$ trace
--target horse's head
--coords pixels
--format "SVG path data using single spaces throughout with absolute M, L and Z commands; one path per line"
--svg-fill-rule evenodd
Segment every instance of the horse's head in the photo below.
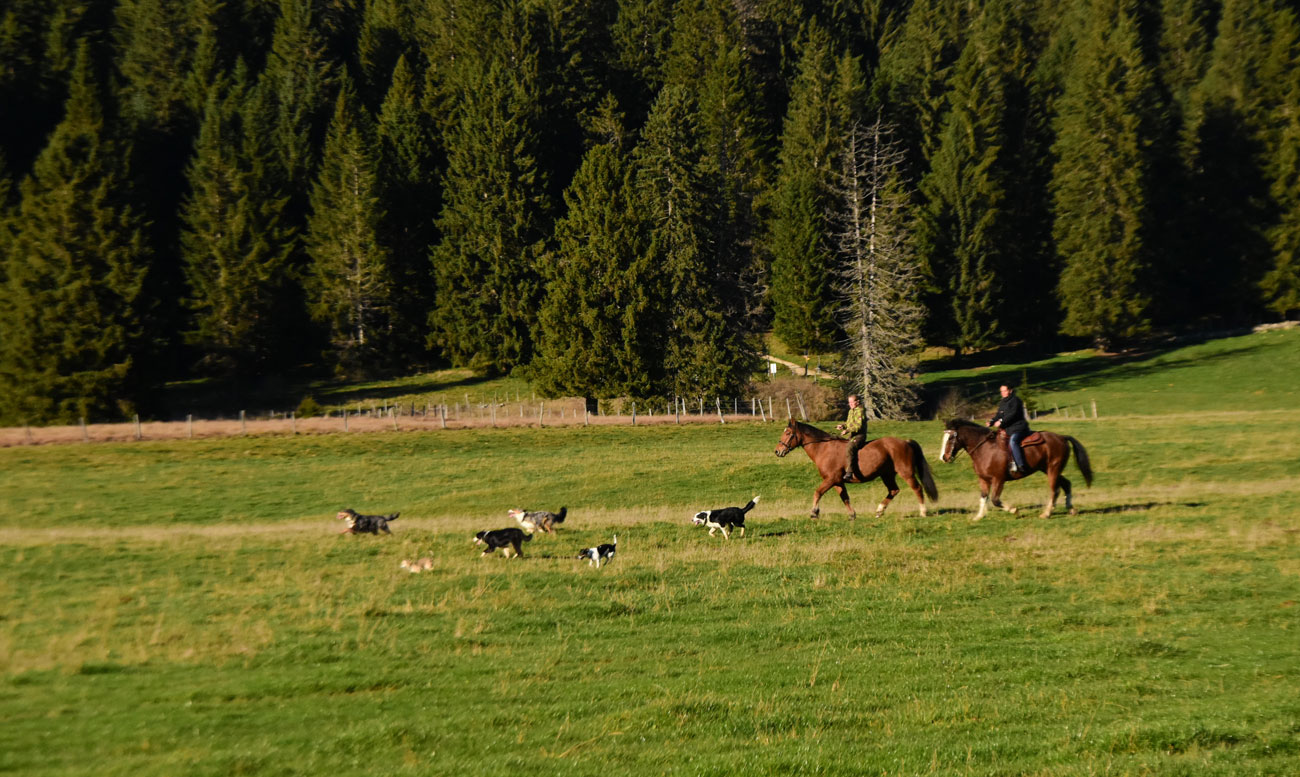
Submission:
M 959 452 L 966 447 L 961 430 L 971 424 L 961 419 L 952 419 L 946 425 L 941 445 L 941 460 L 947 463 L 951 463 Z
M 777 457 L 783 457 L 791 451 L 801 445 L 802 441 L 793 420 L 791 420 L 788 424 L 781 438 L 776 447 L 774 452 Z
M 979 438 L 987 438 L 991 435 L 992 431 L 975 423 L 961 419 L 951 419 L 946 425 L 941 445 L 941 460 L 949 464 L 961 450 L 973 450 L 972 445 L 977 448 L 979 443 L 973 441 Z

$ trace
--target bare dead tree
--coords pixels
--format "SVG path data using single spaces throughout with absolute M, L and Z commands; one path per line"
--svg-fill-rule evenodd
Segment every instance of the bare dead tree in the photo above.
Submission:
M 860 394 L 869 418 L 907 418 L 916 404 L 912 375 L 920 345 L 924 310 L 919 301 L 921 277 L 909 227 L 908 202 L 900 172 L 904 152 L 890 139 L 890 127 L 879 119 L 869 127 L 856 122 L 849 131 L 841 161 L 836 236 L 840 275 L 837 289 L 842 306 L 841 313 L 848 339 L 843 348 L 841 376 L 850 389 Z

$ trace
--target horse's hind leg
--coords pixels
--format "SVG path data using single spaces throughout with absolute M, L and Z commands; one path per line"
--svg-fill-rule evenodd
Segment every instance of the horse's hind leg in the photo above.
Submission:
M 881 483 L 886 486 L 887 492 L 884 498 L 878 505 L 875 518 L 880 518 L 883 514 L 893 499 L 900 491 L 898 487 L 896 477 L 892 474 L 881 474 Z
M 1063 476 L 1059 476 L 1058 481 L 1059 487 L 1064 491 L 1066 502 L 1066 508 L 1069 515 L 1077 515 L 1077 509 L 1073 506 L 1072 499 L 1072 485 L 1069 479 Z
M 905 480 L 917 496 L 919 509 L 919 517 L 927 517 L 927 508 L 925 502 L 924 493 L 919 481 L 914 474 L 907 474 L 903 476 Z

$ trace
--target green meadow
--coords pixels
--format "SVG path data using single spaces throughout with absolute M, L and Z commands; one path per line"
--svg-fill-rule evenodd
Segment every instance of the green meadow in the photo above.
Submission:
M 31 775 L 933 775 L 1292 775 L 1300 771 L 1300 433 L 1300 331 L 1289 329 L 1117 357 L 1067 353 L 1046 360 L 935 370 L 922 378 L 979 399 L 990 382 L 1026 374 L 1042 415 L 1035 425 L 1075 436 L 1088 448 L 1097 477 L 1090 489 L 1070 464 L 1079 516 L 995 513 L 972 523 L 979 496 L 968 458 L 939 462 L 940 420 L 873 425 L 872 432 L 916 438 L 927 452 L 942 498 L 923 519 L 908 489 L 877 520 L 878 482 L 850 490 L 861 518 L 851 522 L 832 491 L 818 521 L 807 518 L 817 474 L 803 452 L 773 456 L 782 424 L 480 429 L 30 446 L 0 450 L 0 774 Z M 480 557 L 472 532 L 511 525 L 506 508 L 555 509 L 570 508 L 556 535 L 536 535 L 519 559 Z M 712 537 L 688 520 L 696 510 L 742 503 L 761 494 L 745 537 Z M 340 536 L 335 511 L 402 512 L 390 536 Z M 1038 509 L 1045 497 L 1043 477 L 1007 486 L 1004 502 Z M 619 556 L 598 571 L 574 556 L 618 534 Z M 400 561 L 431 557 L 431 571 L 408 575 Z

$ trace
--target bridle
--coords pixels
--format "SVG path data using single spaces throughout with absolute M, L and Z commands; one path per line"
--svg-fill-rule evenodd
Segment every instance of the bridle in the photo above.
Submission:
M 944 443 L 941 452 L 941 459 L 949 463 L 954 460 L 956 456 L 961 450 L 965 450 L 973 457 L 974 452 L 997 435 L 991 435 L 985 436 L 982 440 L 972 447 L 966 448 L 956 429 L 946 429 Z M 953 450 L 950 458 L 944 458 L 943 454 L 947 452 L 949 441 L 951 439 L 953 446 Z M 961 442 L 961 447 L 956 446 Z
M 796 448 L 801 446 L 802 442 L 795 435 L 793 427 L 789 427 L 779 442 L 775 452 L 778 458 L 782 458 Z M 792 437 L 791 443 L 787 444 L 787 437 Z

